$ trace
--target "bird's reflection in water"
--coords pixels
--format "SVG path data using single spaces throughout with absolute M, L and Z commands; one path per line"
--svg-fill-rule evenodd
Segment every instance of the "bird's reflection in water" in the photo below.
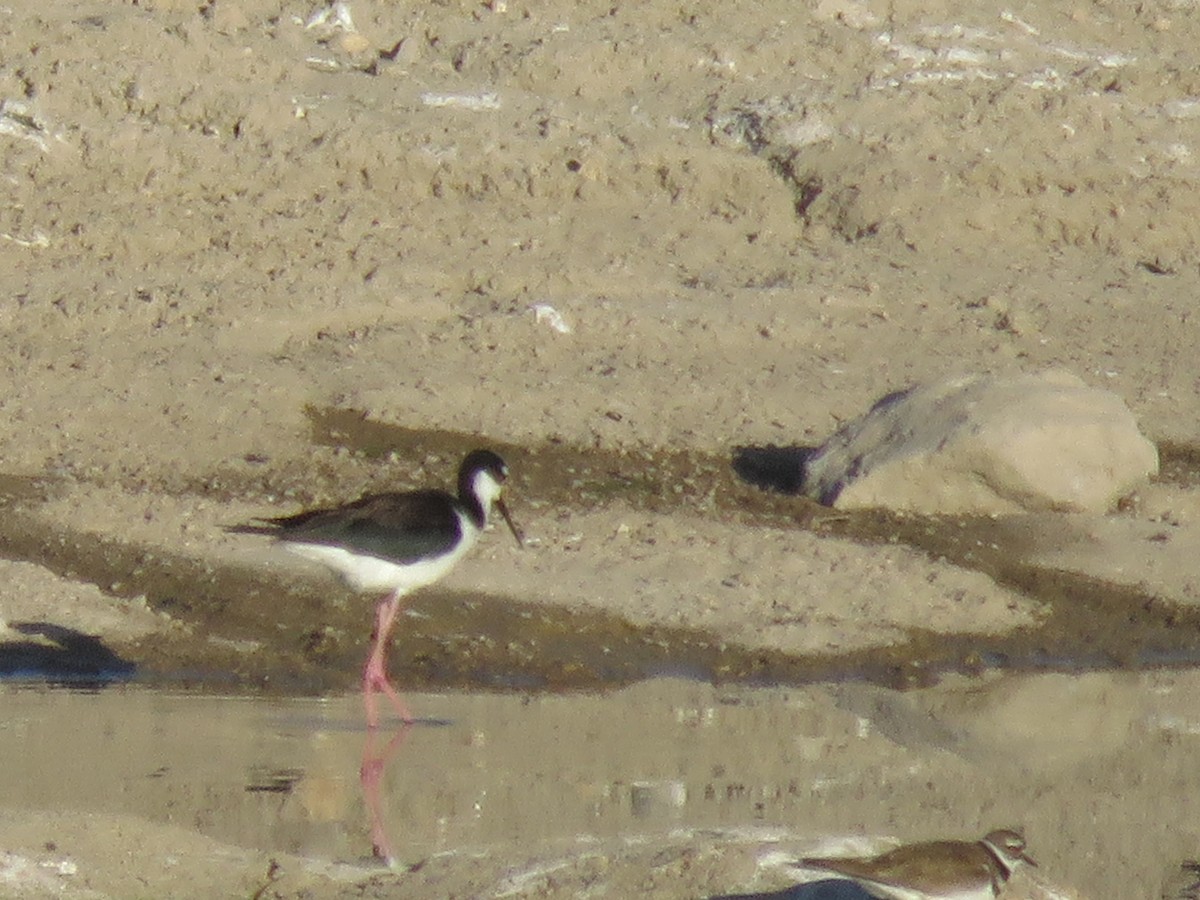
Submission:
M 372 851 L 374 856 L 389 868 L 397 867 L 397 860 L 384 817 L 381 790 L 382 781 L 387 766 L 397 754 L 415 723 L 410 721 L 403 721 L 381 748 L 381 728 L 368 728 L 360 770 L 360 781 L 371 830 Z

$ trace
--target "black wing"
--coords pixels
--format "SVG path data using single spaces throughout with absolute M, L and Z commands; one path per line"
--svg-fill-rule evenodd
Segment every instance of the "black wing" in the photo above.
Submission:
M 410 492 L 369 495 L 340 507 L 310 510 L 289 516 L 263 519 L 264 524 L 239 526 L 228 530 L 237 533 L 251 533 L 271 535 L 283 541 L 336 546 L 401 563 L 412 562 L 448 551 L 462 536 L 454 498 L 437 489 Z

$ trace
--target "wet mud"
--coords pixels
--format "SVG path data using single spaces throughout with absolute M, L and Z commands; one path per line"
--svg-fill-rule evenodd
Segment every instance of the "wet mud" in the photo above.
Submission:
M 745 483 L 734 471 L 731 456 L 690 451 L 605 452 L 550 441 L 536 448 L 497 445 L 514 468 L 513 502 L 519 519 L 552 510 L 589 509 L 614 501 L 657 513 L 699 511 L 752 527 L 799 528 L 862 542 L 903 544 L 961 567 L 979 571 L 1037 601 L 1044 609 L 1037 626 L 997 636 L 959 635 L 911 629 L 902 643 L 847 653 L 799 656 L 730 644 L 711 634 L 683 628 L 635 627 L 620 617 L 528 605 L 513 597 L 449 595 L 435 586 L 414 596 L 390 665 L 395 679 L 411 689 L 470 686 L 499 690 L 559 690 L 618 685 L 657 675 L 680 675 L 722 682 L 786 684 L 863 679 L 895 687 L 921 686 L 949 672 L 977 672 L 988 668 L 1076 670 L 1194 664 L 1200 652 L 1200 610 L 1180 607 L 1146 592 L 1030 563 L 1032 545 L 1018 518 L 922 517 L 881 512 L 847 514 Z M 130 678 L 309 695 L 352 686 L 359 675 L 368 602 L 338 587 L 267 576 L 260 571 L 173 555 L 156 548 L 49 527 L 32 515 L 39 501 L 61 488 L 54 478 L 0 480 L 6 514 L 0 522 L 0 554 L 9 559 L 34 562 L 61 575 L 93 583 L 117 598 L 138 598 L 190 627 L 120 648 L 58 634 L 51 623 L 14 623 L 38 639 L 0 646 L 0 673 L 78 681 Z M 191 483 L 127 485 L 177 495 L 310 502 L 335 493 L 348 470 L 376 472 L 394 486 L 394 473 L 380 459 L 453 459 L 472 438 L 459 433 L 418 431 L 382 424 L 353 409 L 310 409 L 311 441 L 315 446 L 339 448 L 338 465 L 317 473 L 297 462 L 254 458 Z M 1200 452 L 1184 447 L 1165 447 L 1162 478 L 1181 483 L 1195 481 Z

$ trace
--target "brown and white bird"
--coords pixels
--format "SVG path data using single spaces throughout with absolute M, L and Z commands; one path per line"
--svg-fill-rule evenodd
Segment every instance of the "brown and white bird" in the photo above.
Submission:
M 1200 862 L 1192 860 L 1185 860 L 1166 882 L 1161 893 L 1162 900 L 1198 900 L 1200 896 Z
M 470 550 L 486 526 L 493 505 L 499 509 L 519 545 L 523 541 L 501 497 L 509 469 L 501 457 L 488 449 L 477 449 L 466 455 L 458 471 L 457 496 L 435 489 L 372 494 L 340 506 L 310 510 L 284 517 L 260 519 L 261 525 L 236 526 L 229 531 L 271 535 L 292 552 L 324 564 L 339 574 L 355 591 L 385 594 L 377 606 L 374 634 L 363 676 L 363 692 L 369 728 L 379 725 L 374 694 L 384 692 L 403 720 L 411 721 L 409 710 L 386 676 L 385 650 L 404 596 L 441 578 Z
M 906 845 L 876 856 L 864 858 L 804 858 L 796 866 L 830 872 L 854 881 L 879 900 L 993 900 L 1017 868 L 1023 864 L 1037 865 L 1025 852 L 1026 844 L 1022 835 L 1010 829 L 994 830 L 978 841 L 941 840 Z

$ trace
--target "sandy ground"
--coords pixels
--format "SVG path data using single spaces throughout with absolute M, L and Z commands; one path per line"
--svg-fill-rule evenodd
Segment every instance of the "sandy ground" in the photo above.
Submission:
M 0 8 L 0 175 L 7 190 L 0 212 L 0 356 L 9 375 L 0 405 L 6 583 L 0 618 L 91 633 L 126 659 L 165 668 L 145 648 L 188 637 L 239 663 L 275 632 L 268 600 L 212 606 L 226 568 L 260 571 L 260 594 L 279 572 L 260 544 L 222 534 L 221 525 L 385 485 L 447 480 L 463 448 L 490 441 L 515 452 L 514 504 L 532 541 L 522 554 L 496 534 L 444 584 L 446 594 L 482 592 L 550 608 L 617 614 L 638 626 L 691 627 L 731 643 L 801 655 L 888 646 L 914 633 L 999 635 L 1047 621 L 1047 602 L 961 552 L 947 554 L 915 539 L 795 527 L 806 519 L 712 474 L 738 445 L 814 443 L 886 392 L 953 371 L 1065 368 L 1120 395 L 1183 473 L 1149 489 L 1118 518 L 1029 518 L 991 526 L 1022 561 L 1131 586 L 1145 611 L 1196 605 L 1197 501 L 1189 473 L 1200 405 L 1193 301 L 1200 287 L 1195 147 L 1200 134 L 1199 25 L 1186 2 L 977 5 L 832 0 L 691 11 L 670 3 L 349 3 L 347 16 L 297 2 L 14 3 Z M 671 454 L 706 462 L 694 484 L 640 482 Z M 341 414 L 397 437 L 391 459 L 360 430 L 326 427 Z M 202 593 L 179 588 L 200 571 L 218 573 Z M 352 608 L 329 620 L 348 633 L 364 611 Z M 578 459 L 547 474 L 537 461 Z

